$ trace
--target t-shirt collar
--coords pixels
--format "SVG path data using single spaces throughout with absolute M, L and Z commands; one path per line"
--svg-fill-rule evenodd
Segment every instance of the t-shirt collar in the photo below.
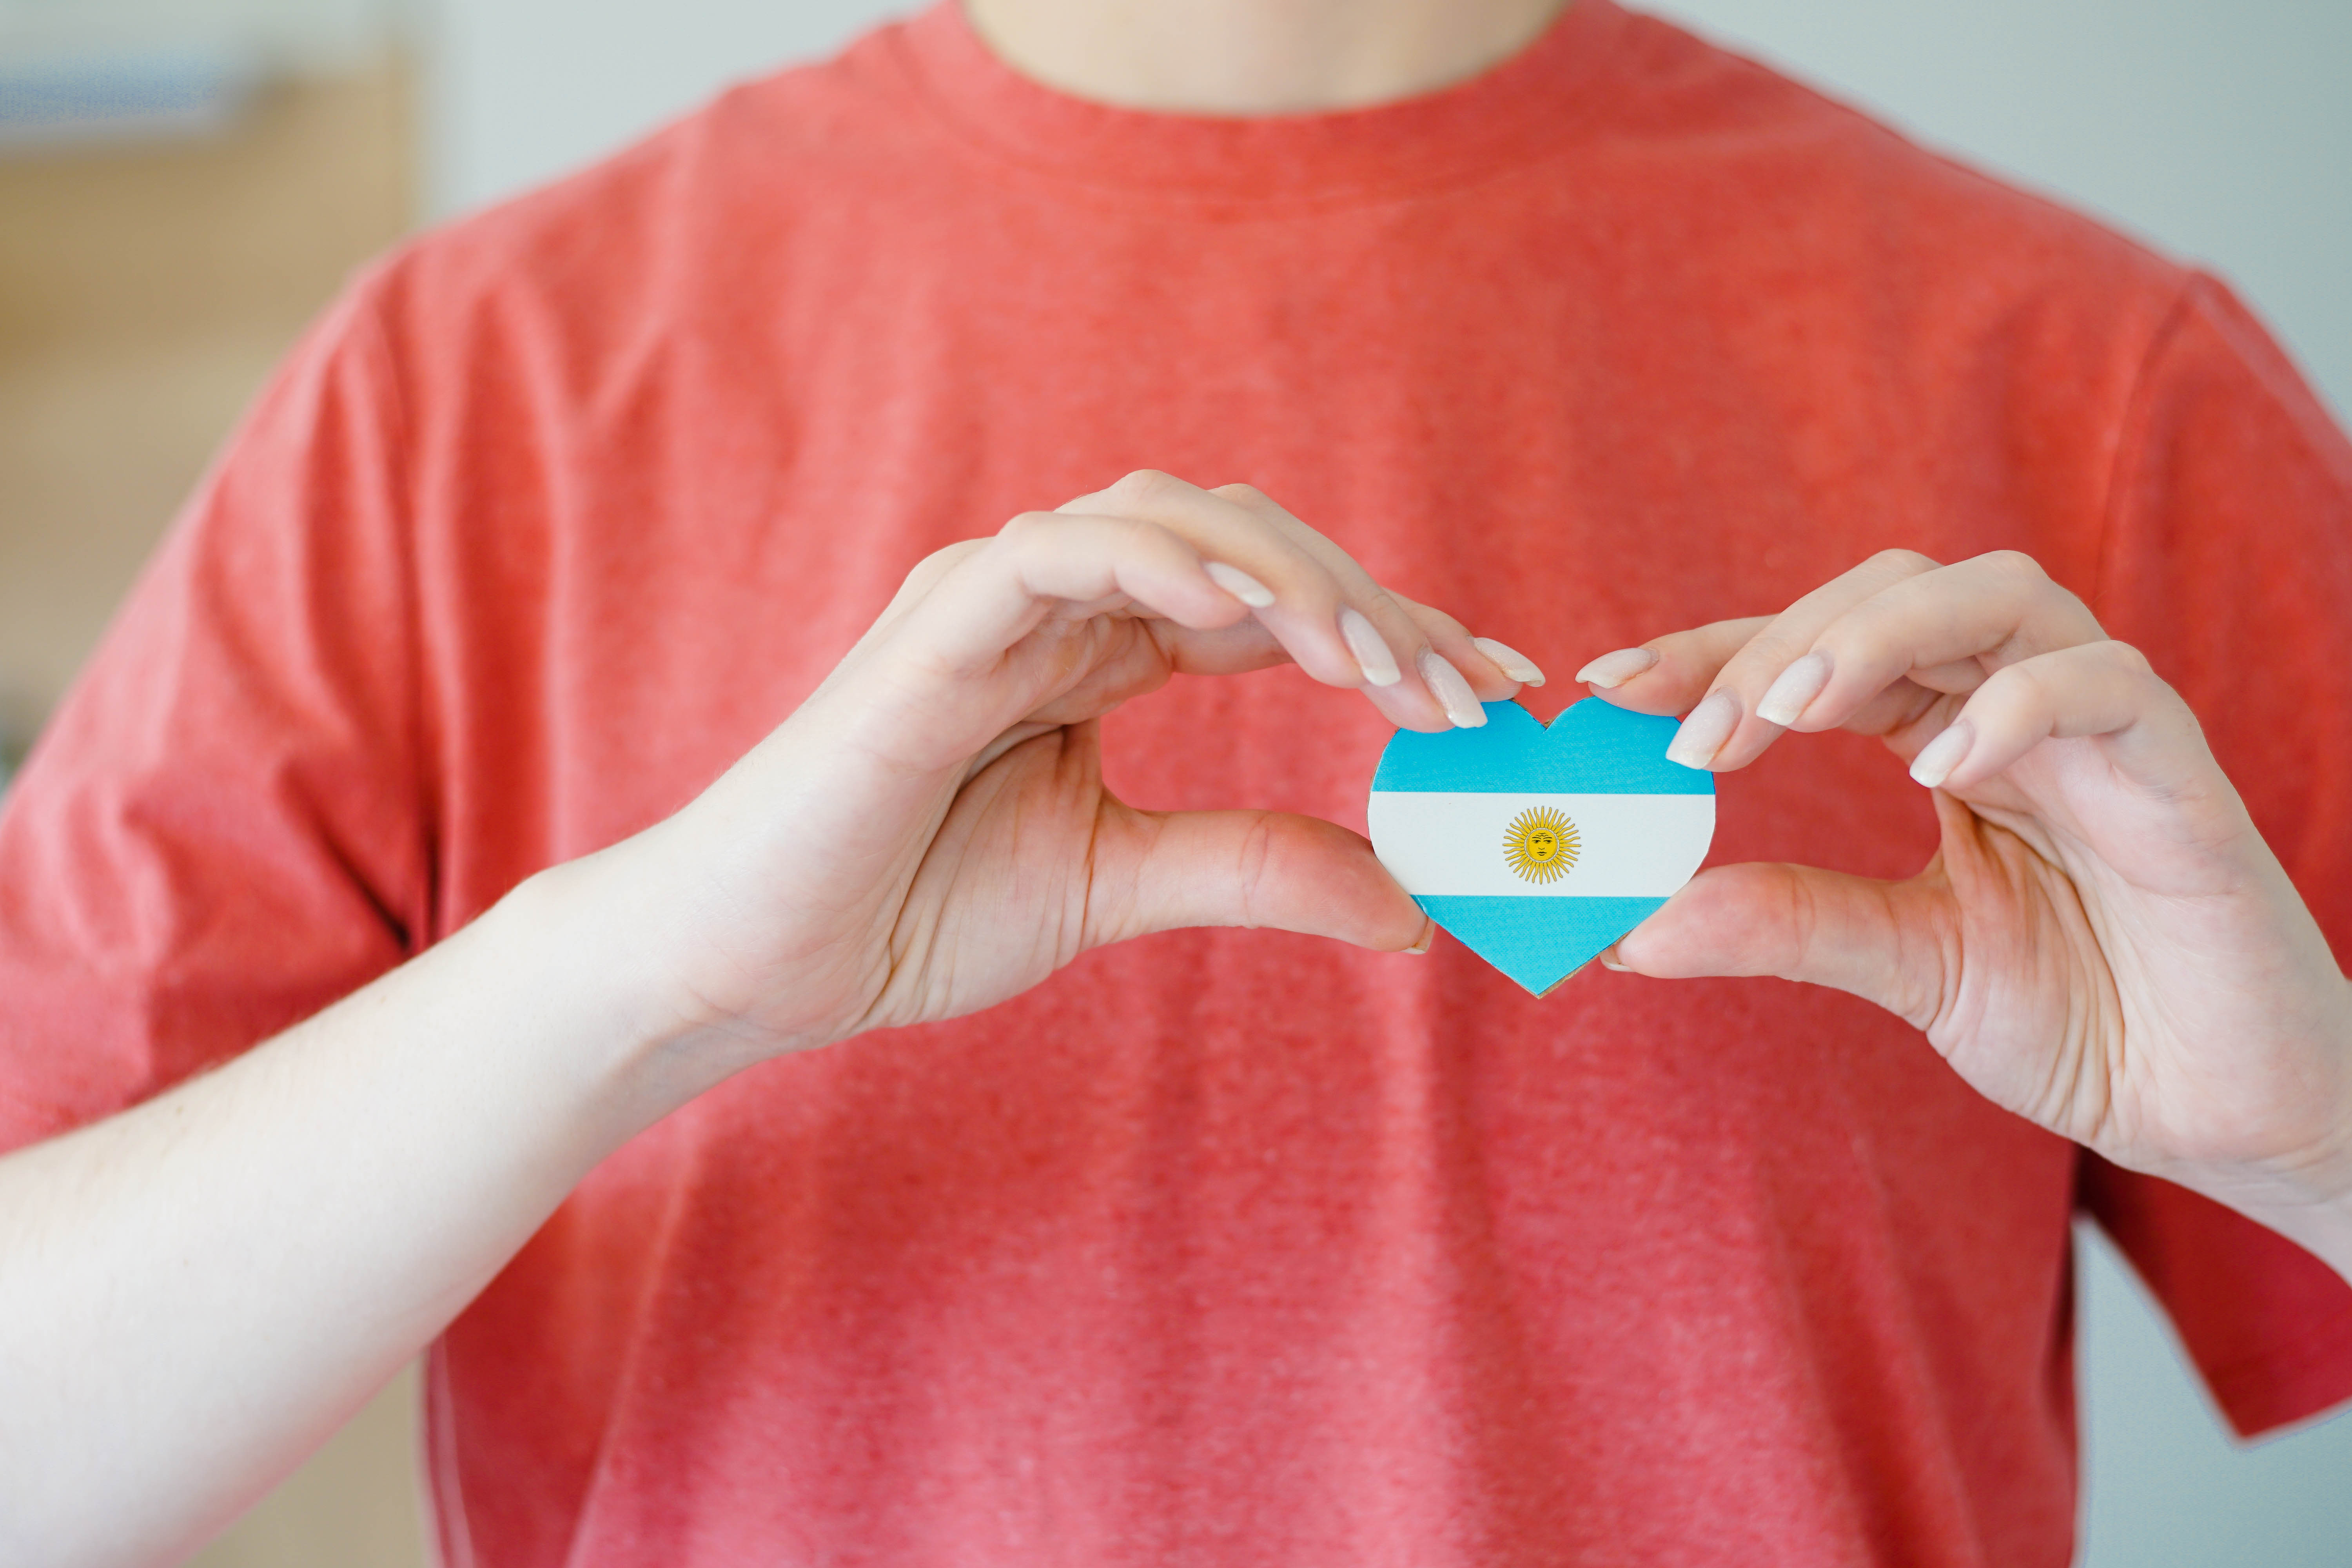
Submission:
M 1591 111 L 1629 17 L 1611 0 L 1574 0 L 1538 39 L 1510 58 L 1467 80 L 1426 94 L 1357 110 L 1243 119 L 1138 110 L 1086 100 L 1035 82 L 1009 68 L 973 33 L 958 0 L 942 0 L 894 32 L 895 51 L 912 85 L 961 141 L 1027 168 L 1097 185 L 1232 199 L 1265 200 L 1399 192 L 1486 173 L 1557 146 Z

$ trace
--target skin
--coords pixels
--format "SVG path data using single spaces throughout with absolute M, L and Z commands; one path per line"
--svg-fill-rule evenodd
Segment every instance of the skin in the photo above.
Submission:
M 1140 813 L 1102 788 L 1098 720 L 1181 673 L 1218 676 L 1287 661 L 1410 727 L 1436 730 L 1520 689 L 1452 619 L 1383 590 L 1339 548 L 1244 486 L 1211 492 L 1149 473 L 930 557 L 809 700 L 685 810 L 639 836 L 531 879 L 455 938 L 293 1030 L 142 1107 L 0 1160 L 0 1561 L 66 1565 L 173 1561 L 268 1487 L 461 1310 L 596 1163 L 657 1119 L 747 1065 L 884 1027 L 959 1016 L 1020 994 L 1090 948 L 1183 925 L 1276 926 L 1387 951 L 1424 952 L 1433 929 L 1355 834 L 1312 818 L 1260 811 Z M 1370 626 L 1378 684 L 1340 626 L 1352 614 Z
M 1594 661 L 1602 697 L 1642 712 L 1689 713 L 1671 755 L 1722 773 L 1746 766 L 1787 733 L 1844 729 L 1876 736 L 1936 795 L 1941 847 L 1916 877 L 1891 884 L 1793 865 L 1738 865 L 1706 870 L 1619 945 L 1608 963 L 1649 976 L 1773 975 L 1834 986 L 1884 1005 L 1917 1027 L 1964 1079 L 1993 1101 L 2122 1165 L 2182 1182 L 2296 1239 L 2352 1279 L 2352 993 L 2323 934 L 2208 749 L 2195 717 L 2136 648 L 2107 637 L 2084 604 L 2021 554 L 2000 552 L 1947 566 L 1906 551 L 1876 556 L 1776 616 L 1699 626 Z
M 1272 115 L 1361 107 L 1449 87 L 1509 58 L 1538 37 L 1564 7 L 1564 0 L 1464 0 L 1456 5 L 1418 0 L 965 0 L 966 16 L 996 54 L 1032 79 L 1082 98 L 1134 109 L 1223 116 Z
M 531 879 L 457 936 L 285 1035 L 142 1107 L 0 1161 L 0 1560 L 68 1565 L 172 1562 L 282 1476 L 466 1306 L 599 1159 L 743 1066 L 881 1026 L 958 1016 L 1016 994 L 1089 947 L 1185 924 L 1275 925 L 1393 952 L 1424 947 L 1431 928 L 1355 836 L 1323 822 L 1265 812 L 1142 814 L 1101 789 L 1096 721 L 1181 670 L 1216 676 L 1287 659 L 1408 727 L 1433 730 L 1538 676 L 1519 656 L 1390 592 L 1265 497 L 1144 475 L 928 560 L 818 691 L 699 799 L 646 833 Z M 2026 688 L 2067 716 L 1991 777 L 1976 752 L 1952 774 L 1946 854 L 1912 891 L 1843 889 L 1797 868 L 1710 871 L 1622 945 L 1622 963 L 1652 973 L 1779 973 L 1844 985 L 1895 1005 L 1996 1098 L 2037 1109 L 2130 1164 L 2203 1174 L 2240 1205 L 2352 1268 L 2342 1226 L 2343 982 L 2182 715 L 2138 679 L 2084 658 Z M 1354 106 L 1458 81 L 1531 39 L 1557 5 L 1473 0 L 972 0 L 976 23 L 1007 60 L 1057 87 L 1128 107 L 1244 114 Z M 1662 637 L 1655 667 L 1610 694 L 1646 711 L 1683 711 L 1718 684 L 1753 699 L 1798 650 L 1785 637 L 1747 658 L 1762 624 Z M 1834 686 L 1797 727 L 1877 723 L 1906 756 L 1937 721 L 1902 680 L 1943 700 L 1972 657 L 1954 652 L 1859 700 Z M 1906 610 L 1915 634 L 1961 618 L 1948 582 Z M 2121 685 L 2149 703 L 2144 721 L 2079 729 Z M 1738 766 L 1774 732 L 1747 718 L 1714 765 Z M 2060 1035 L 2066 1071 L 2050 1065 L 2044 1020 L 2095 1016 Z M 1842 682 L 1879 667 L 1842 652 Z M 2183 1029 L 2164 1008 L 2213 1009 Z M 1350 642 L 1343 605 L 1370 629 Z

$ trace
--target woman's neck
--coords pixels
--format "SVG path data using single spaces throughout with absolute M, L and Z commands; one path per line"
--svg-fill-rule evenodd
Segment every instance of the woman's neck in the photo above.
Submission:
M 1517 53 L 1545 31 L 1566 0 L 961 0 L 972 28 L 1008 66 L 1043 84 L 1089 100 L 1146 110 L 1243 117 L 1359 108 L 1432 91 L 1478 74 Z

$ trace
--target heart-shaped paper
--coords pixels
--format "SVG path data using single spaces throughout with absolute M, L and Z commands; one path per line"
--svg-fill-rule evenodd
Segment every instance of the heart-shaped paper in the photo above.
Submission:
M 1548 729 L 1515 701 L 1487 702 L 1486 726 L 1432 734 L 1401 730 L 1388 744 L 1373 781 L 1368 813 L 1371 841 L 1381 860 L 1434 921 L 1531 993 L 1541 996 L 1648 916 L 1694 875 L 1710 846 L 1715 822 L 1714 776 L 1664 759 L 1676 722 L 1586 699 L 1565 710 Z

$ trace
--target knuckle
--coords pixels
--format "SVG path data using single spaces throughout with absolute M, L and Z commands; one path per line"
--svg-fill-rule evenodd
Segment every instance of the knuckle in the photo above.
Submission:
M 1021 543 L 1051 528 L 1058 521 L 1057 514 L 1036 510 L 1017 513 L 1000 528 L 997 537 L 1010 544 Z
M 1143 468 L 1131 471 L 1116 482 L 1107 493 L 1124 502 L 1146 506 L 1188 487 L 1173 476 L 1158 469 Z
M 2042 574 L 2032 585 L 2032 591 L 2040 599 L 2050 615 L 2070 625 L 2076 635 L 2087 631 L 2094 641 L 2102 636 L 2086 605 L 2070 590 Z
M 2114 667 L 2137 692 L 2137 700 L 2147 710 L 2168 706 L 2188 713 L 2187 700 L 2158 672 L 2146 654 L 2136 646 L 2119 641 L 2112 641 L 2100 645 Z
M 1794 631 L 1769 626 L 1736 647 L 1723 662 L 1724 676 L 1735 683 L 1749 678 L 1769 678 L 1819 645 L 1853 657 L 1857 642 L 1867 640 L 1866 629 L 1856 626 L 1853 616 L 1847 616 L 1811 636 L 1800 636 Z
M 2039 562 L 2024 552 L 2012 549 L 2004 549 L 1988 552 L 1977 558 L 1978 565 L 2007 581 L 2039 587 L 2043 584 L 2053 586 Z
M 2133 645 L 2117 639 L 2110 639 L 2097 646 L 2105 658 L 2129 674 L 2153 680 L 2157 679 L 2153 665 L 2143 651 Z
M 1804 964 L 1821 944 L 1823 924 L 1822 912 L 1811 884 L 1802 878 L 1791 877 L 1783 884 L 1786 910 L 1783 924 L 1788 947 L 1780 958 L 1780 968 L 1795 969 Z
M 1996 709 L 2030 709 L 2046 706 L 2049 696 L 2048 670 L 2039 659 L 2004 666 L 1989 676 L 1969 700 L 1971 705 L 1979 703 Z
M 1921 552 L 1906 548 L 1890 548 L 1874 552 L 1863 563 L 1868 567 L 1895 576 L 1906 577 L 1920 574 L 1937 568 L 1940 563 Z
M 1867 603 L 1819 626 L 1777 625 L 1763 629 L 1739 647 L 1737 657 L 1750 659 L 1761 657 L 1772 659 L 1787 659 L 1801 656 L 1818 646 L 1867 639 L 1873 635 L 1866 612 L 1872 607 Z
M 1210 492 L 1217 497 L 1244 505 L 1266 502 L 1270 499 L 1259 488 L 1244 482 L 1236 482 L 1217 487 Z
M 1240 891 L 1240 910 L 1244 927 L 1255 928 L 1261 923 L 1261 908 L 1276 847 L 1271 815 L 1261 813 L 1252 824 L 1237 851 L 1235 869 L 1236 885 Z

